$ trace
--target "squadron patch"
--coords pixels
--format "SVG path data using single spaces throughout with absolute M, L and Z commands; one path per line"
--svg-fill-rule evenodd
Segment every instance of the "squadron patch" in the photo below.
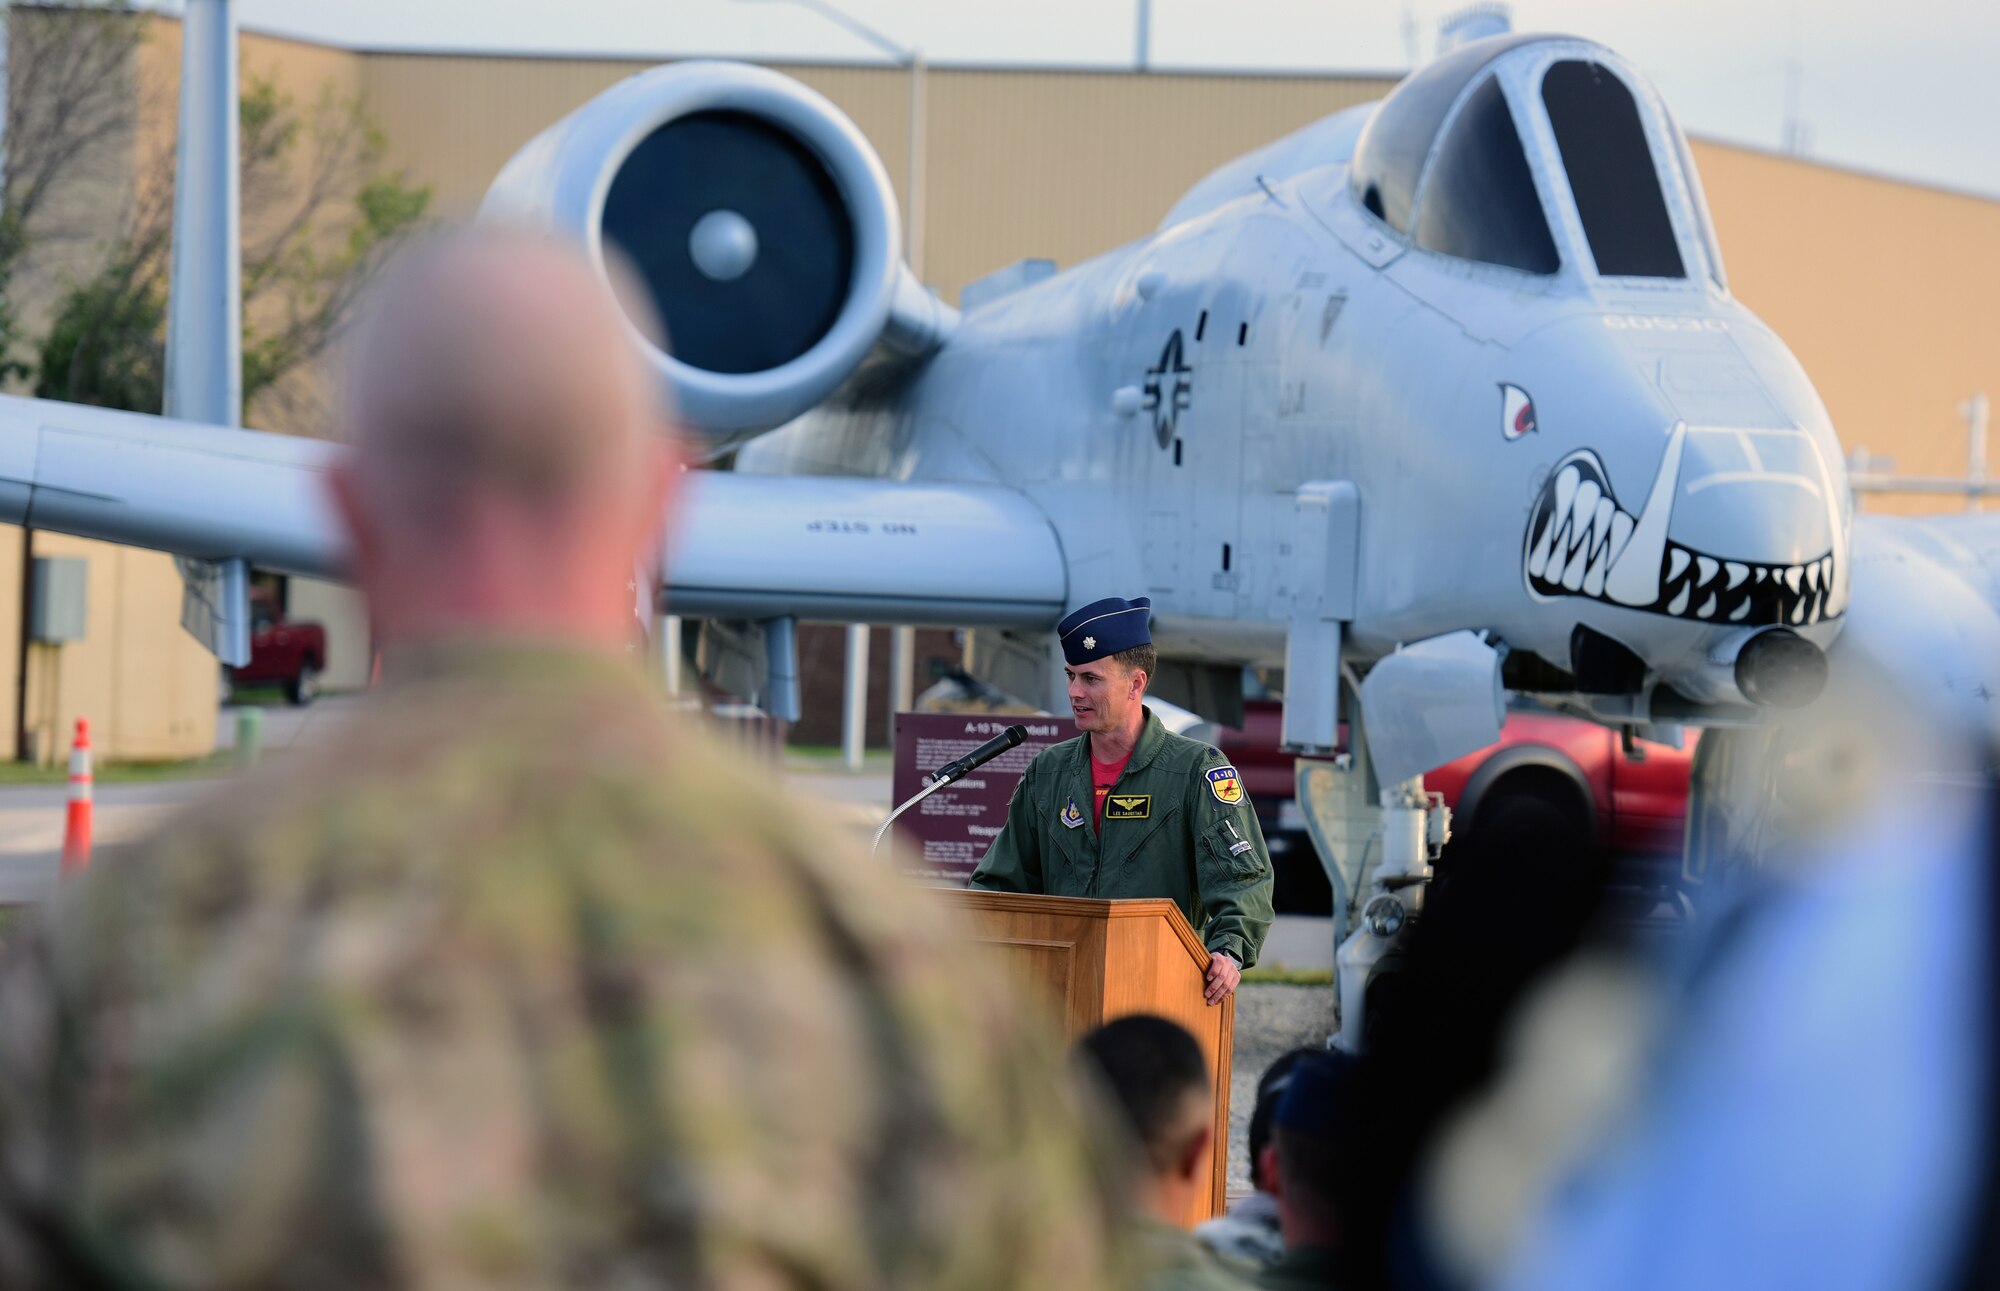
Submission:
M 1073 829 L 1082 827 L 1085 821 L 1076 805 L 1072 794 L 1059 816 L 1060 821 L 1066 828 Z
M 1224 805 L 1233 806 L 1243 801 L 1243 790 L 1238 771 L 1231 765 L 1223 765 L 1206 771 L 1206 775 L 1215 799 Z
M 1149 818 L 1151 795 L 1123 795 L 1114 793 L 1107 796 L 1104 816 L 1106 820 L 1139 820 Z

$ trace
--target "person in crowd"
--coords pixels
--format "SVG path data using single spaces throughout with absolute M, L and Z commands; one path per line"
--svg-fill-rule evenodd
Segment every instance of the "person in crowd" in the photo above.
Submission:
M 1145 1291 L 1244 1291 L 1248 1284 L 1180 1224 L 1212 1187 L 1209 1166 L 1214 1104 L 1206 1064 L 1196 1039 L 1177 1023 L 1152 1015 L 1131 1015 L 1105 1024 L 1078 1040 L 1075 1056 L 1085 1083 L 1104 1091 L 1129 1134 L 1130 1158 L 1126 1192 Z
M 1329 1049 L 1306 1058 L 1293 1069 L 1275 1109 L 1271 1148 L 1275 1169 L 1275 1190 L 1284 1242 L 1282 1258 L 1258 1274 L 1259 1285 L 1269 1291 L 1347 1291 L 1358 1284 L 1346 1247 L 1357 1210 L 1354 1197 L 1367 1184 L 1365 1147 L 1355 1129 L 1368 1115 L 1361 1080 L 1362 1058 Z
M 383 656 L 383 685 L 337 734 L 243 778 L 67 889 L 49 918 L 10 938 L 0 973 L 0 1287 L 41 1288 L 1103 1287 L 1121 1275 L 1111 1167 L 1052 1037 L 1025 1015 L 999 977 L 964 965 L 932 897 L 882 872 L 784 793 L 669 714 L 632 654 L 634 567 L 655 560 L 678 497 L 682 455 L 602 269 L 579 250 L 523 234 L 486 231 L 446 236 L 390 266 L 352 348 L 344 428 L 349 447 L 330 472 L 331 497 Z
M 1271 1146 L 1271 1127 L 1277 1104 L 1300 1060 L 1325 1052 L 1323 1048 L 1299 1048 L 1284 1054 L 1270 1064 L 1259 1079 L 1257 1096 L 1246 1133 L 1247 1162 L 1254 1191 L 1232 1203 L 1227 1214 L 1197 1224 L 1194 1233 L 1225 1259 L 1253 1270 L 1275 1263 L 1283 1254 L 1284 1243 L 1277 1200 L 1276 1159 Z

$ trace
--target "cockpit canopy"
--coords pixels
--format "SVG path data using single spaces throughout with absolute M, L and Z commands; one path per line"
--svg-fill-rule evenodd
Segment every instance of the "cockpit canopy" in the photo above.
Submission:
M 1354 195 L 1367 210 L 1421 249 L 1538 275 L 1555 275 L 1569 259 L 1601 276 L 1683 280 L 1705 271 L 1720 286 L 1725 279 L 1703 195 L 1683 135 L 1650 93 L 1634 91 L 1635 75 L 1609 53 L 1585 42 L 1534 35 L 1504 35 L 1464 45 L 1406 79 L 1378 108 L 1358 140 L 1350 170 Z

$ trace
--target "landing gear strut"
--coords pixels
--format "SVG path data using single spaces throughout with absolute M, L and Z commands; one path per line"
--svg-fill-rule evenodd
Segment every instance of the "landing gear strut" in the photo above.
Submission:
M 1358 899 L 1361 914 L 1335 956 L 1341 1023 L 1333 1044 L 1351 1053 L 1362 1048 L 1368 989 L 1380 962 L 1392 951 L 1407 927 L 1421 914 L 1425 890 L 1433 875 L 1433 863 L 1450 836 L 1451 815 L 1440 794 L 1425 791 L 1421 775 L 1380 790 L 1379 826 L 1372 841 L 1378 844 L 1381 858 L 1367 879 L 1365 902 Z

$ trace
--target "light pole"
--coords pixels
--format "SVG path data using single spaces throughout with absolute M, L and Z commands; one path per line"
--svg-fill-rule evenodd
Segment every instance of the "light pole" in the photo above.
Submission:
M 921 48 L 905 47 L 824 0 L 780 0 L 811 10 L 876 48 L 908 71 L 908 146 L 906 170 L 906 262 L 920 284 L 924 278 L 925 178 L 926 146 L 925 115 L 926 64 Z M 847 665 L 844 682 L 842 736 L 843 762 L 849 771 L 859 771 L 863 764 L 869 630 L 865 624 L 852 624 L 846 634 Z M 890 629 L 890 683 L 888 687 L 889 730 L 893 733 L 895 713 L 911 706 L 913 688 L 914 628 L 898 625 Z

